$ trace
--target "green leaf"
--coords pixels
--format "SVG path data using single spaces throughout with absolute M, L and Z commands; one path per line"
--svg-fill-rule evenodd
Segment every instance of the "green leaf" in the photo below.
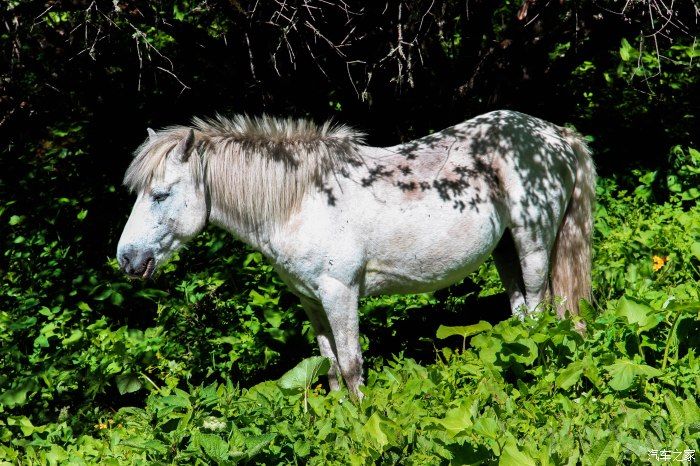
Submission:
M 248 437 L 245 439 L 246 449 L 246 455 L 248 460 L 252 459 L 256 455 L 266 446 L 272 442 L 275 439 L 276 435 L 272 433 L 257 435 Z
M 286 392 L 294 392 L 298 393 L 302 392 L 312 385 L 317 380 L 319 376 L 327 374 L 330 367 L 330 359 L 321 356 L 318 356 L 305 359 L 292 369 L 283 375 L 277 382 L 279 387 Z
M 215 461 L 220 462 L 228 459 L 229 446 L 227 442 L 215 434 L 203 433 L 199 433 L 197 436 L 197 441 L 202 448 L 206 455 Z
M 624 38 L 621 40 L 620 55 L 623 61 L 629 61 L 631 57 L 631 52 L 633 49 L 629 42 Z
M 460 433 L 469 428 L 473 425 L 470 412 L 470 406 L 471 402 L 469 400 L 462 403 L 459 407 L 448 410 L 444 418 L 437 421 L 446 431 L 449 436 L 453 438 Z
M 9 220 L 9 225 L 13 226 L 16 225 L 20 224 L 23 221 L 24 217 L 25 216 L 12 215 Z
M 656 377 L 663 373 L 659 370 L 647 365 L 639 364 L 630 360 L 624 360 L 618 359 L 616 362 L 606 367 L 611 379 L 609 382 L 610 387 L 617 391 L 622 391 L 627 389 L 633 384 L 634 380 L 637 376 L 646 376 L 647 378 Z
M 476 324 L 465 326 L 445 326 L 441 325 L 436 332 L 436 338 L 443 339 L 453 336 L 459 336 L 466 338 L 488 330 L 492 328 L 491 324 L 485 321 L 481 321 Z
M 671 426 L 673 430 L 677 432 L 681 432 L 684 424 L 685 424 L 685 417 L 681 405 L 675 397 L 670 391 L 666 390 L 665 396 L 664 397 L 667 410 L 670 416 Z
M 62 344 L 65 345 L 69 345 L 78 341 L 82 338 L 83 334 L 83 332 L 82 331 L 78 329 L 73 331 L 70 336 L 62 340 Z
M 85 209 L 83 209 L 76 215 L 77 219 L 82 220 L 83 220 L 86 218 L 88 211 Z
M 630 324 L 636 324 L 640 327 L 645 327 L 653 321 L 651 316 L 654 312 L 652 308 L 645 304 L 640 303 L 625 297 L 622 297 L 618 302 L 616 313 L 619 316 L 625 317 Z
M 184 391 L 179 389 L 175 389 L 174 395 L 163 396 L 160 400 L 164 405 L 187 409 L 191 408 L 192 405 L 189 399 L 189 395 Z
M 0 394 L 0 406 L 12 407 L 23 405 L 26 401 L 27 393 L 36 389 L 36 383 L 31 380 L 26 380 L 17 387 L 5 391 Z
M 504 448 L 499 460 L 499 466 L 538 466 L 534 459 L 524 452 L 520 450 L 515 442 L 509 442 Z
M 499 425 L 497 420 L 491 417 L 479 417 L 473 426 L 473 430 L 480 435 L 485 436 L 489 438 L 496 439 L 500 438 L 502 431 L 501 427 Z
M 687 399 L 683 401 L 683 406 L 682 413 L 683 411 L 686 423 L 691 424 L 700 424 L 700 408 L 694 399 Z
M 14 416 L 7 419 L 7 425 L 14 426 L 18 426 L 22 432 L 23 436 L 28 436 L 35 432 L 38 428 L 33 425 L 30 419 L 25 416 Z
M 595 309 L 588 301 L 584 299 L 579 299 L 579 313 L 586 323 L 590 323 L 594 322 L 597 316 L 597 313 Z
M 700 242 L 695 242 L 690 246 L 690 250 L 694 257 L 700 260 Z
M 599 439 L 593 443 L 587 454 L 583 458 L 585 466 L 606 466 L 608 459 L 613 457 L 614 453 L 615 442 L 613 436 L 608 434 L 604 437 Z
M 470 341 L 472 345 L 479 350 L 479 357 L 486 365 L 493 365 L 498 360 L 498 356 L 503 348 L 502 340 L 493 337 L 485 334 L 477 335 Z
M 124 395 L 125 394 L 135 392 L 142 388 L 142 384 L 138 375 L 132 374 L 121 374 L 116 377 L 117 388 L 118 388 L 120 394 Z
M 367 436 L 370 441 L 377 446 L 380 451 L 389 443 L 388 438 L 386 434 L 381 428 L 381 424 L 382 420 L 377 412 L 375 412 L 370 417 L 363 427 L 363 430 Z
M 568 389 L 579 381 L 583 372 L 583 361 L 575 361 L 568 365 L 557 377 L 555 381 L 556 385 L 560 388 L 564 390 Z

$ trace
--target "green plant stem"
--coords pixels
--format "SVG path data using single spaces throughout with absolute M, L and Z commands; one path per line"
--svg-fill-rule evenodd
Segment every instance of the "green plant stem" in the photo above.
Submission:
M 146 379 L 155 389 L 155 390 L 160 392 L 161 388 L 149 377 L 144 373 L 140 371 L 140 375 Z

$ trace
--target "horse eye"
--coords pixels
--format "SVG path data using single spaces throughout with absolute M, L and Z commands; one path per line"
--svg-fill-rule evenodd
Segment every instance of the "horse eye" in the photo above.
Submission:
M 169 195 L 169 192 L 156 192 L 152 194 L 152 197 L 155 202 L 161 202 L 166 199 Z

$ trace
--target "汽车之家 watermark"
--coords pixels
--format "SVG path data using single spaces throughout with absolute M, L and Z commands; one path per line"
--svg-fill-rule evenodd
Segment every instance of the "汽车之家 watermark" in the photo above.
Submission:
M 648 454 L 650 460 L 660 461 L 665 462 L 693 462 L 695 459 L 695 450 L 688 449 L 681 451 L 667 450 L 663 450 L 651 449 Z

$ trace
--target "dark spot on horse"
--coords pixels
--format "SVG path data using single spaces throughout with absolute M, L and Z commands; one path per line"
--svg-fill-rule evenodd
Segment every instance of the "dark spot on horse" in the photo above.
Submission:
M 417 185 L 415 181 L 412 180 L 408 182 L 404 182 L 400 181 L 396 183 L 396 187 L 397 185 L 401 190 L 405 192 L 408 191 L 412 191 L 416 190 L 418 186 Z
M 382 164 L 379 164 L 372 168 L 369 168 L 368 172 L 368 176 L 362 179 L 361 183 L 363 187 L 367 187 L 371 185 L 378 180 L 392 177 L 394 170 L 387 170 L 386 166 Z
M 417 183 L 414 179 L 408 182 L 404 182 L 400 181 L 396 183 L 403 193 L 404 199 L 408 201 L 419 200 L 423 198 L 424 196 L 425 189 L 423 189 L 422 184 Z

